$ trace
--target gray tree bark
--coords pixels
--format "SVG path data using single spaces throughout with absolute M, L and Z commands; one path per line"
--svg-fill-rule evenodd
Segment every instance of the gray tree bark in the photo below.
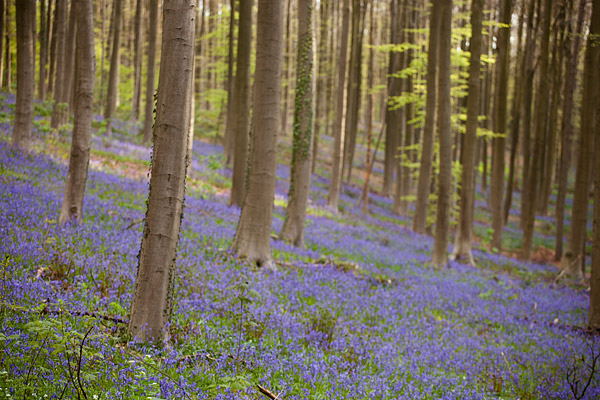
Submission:
M 434 144 L 435 115 L 436 109 L 437 87 L 438 48 L 440 17 L 440 11 L 441 3 L 436 1 L 432 3 L 430 21 L 427 72 L 427 87 L 425 117 L 425 123 L 422 136 L 422 147 L 417 190 L 416 207 L 413 222 L 413 230 L 423 234 L 426 232 L 431 178 L 431 174 Z
M 249 161 L 248 182 L 247 191 L 233 243 L 234 251 L 260 266 L 265 265 L 271 268 L 270 232 L 276 177 L 276 155 L 277 135 L 280 124 L 282 55 L 283 47 L 283 0 L 259 0 L 257 18 L 257 37 L 256 66 Z
M 330 184 L 328 192 L 327 205 L 334 210 L 338 211 L 339 196 L 341 188 L 341 179 L 345 141 L 345 114 L 346 110 L 345 85 L 347 53 L 350 13 L 350 9 L 349 0 L 344 0 L 342 7 L 343 11 L 338 63 L 338 78 L 336 90 L 336 95 L 335 118 L 333 128 L 334 141 L 332 170 Z
M 60 127 L 61 117 L 66 109 L 64 90 L 64 79 L 66 56 L 67 19 L 68 15 L 68 5 L 66 0 L 57 0 L 56 7 L 56 17 L 55 21 L 56 29 L 56 44 L 55 73 L 53 90 L 54 98 L 54 102 L 51 119 L 51 129 L 56 130 Z
M 507 132 L 507 109 L 509 70 L 510 50 L 510 26 L 499 30 L 496 85 L 495 118 L 495 134 L 500 135 L 493 138 L 493 154 L 490 201 L 492 213 L 492 226 L 493 232 L 491 246 L 499 250 L 502 248 L 502 235 L 504 226 L 503 199 L 505 172 L 505 154 L 506 140 L 505 136 Z M 510 25 L 512 13 L 512 0 L 503 0 L 500 18 L 500 23 Z
M 114 0 L 113 29 L 112 47 L 110 68 L 106 103 L 104 112 L 104 116 L 106 123 L 106 136 L 112 136 L 112 119 L 115 114 L 118 92 L 120 61 L 121 32 L 122 20 L 122 0 Z
M 73 220 L 80 222 L 83 217 L 83 202 L 89 162 L 91 135 L 91 126 L 93 114 L 93 104 L 95 69 L 94 33 L 93 20 L 93 11 L 92 0 L 76 0 L 74 4 L 77 15 L 77 36 L 76 40 L 77 74 L 77 96 L 68 171 L 65 188 L 65 192 L 59 219 L 60 224 Z
M 288 201 L 284 223 L 281 233 L 282 237 L 300 248 L 304 246 L 304 237 L 303 232 L 310 184 L 312 144 L 313 94 L 313 38 L 312 23 L 313 7 L 312 0 L 300 0 L 298 6 L 298 36 L 294 115 L 293 149 L 290 177 L 290 185 L 288 193 Z
M 131 119 L 137 121 L 138 121 L 140 117 L 142 85 L 142 66 L 143 40 L 142 30 L 143 32 L 142 16 L 144 12 L 142 5 L 143 1 L 141 0 L 136 0 L 136 6 L 134 28 L 135 32 L 134 43 L 134 91 L 132 99 L 132 108 Z
M 153 137 L 154 107 L 155 73 L 156 68 L 155 64 L 156 52 L 157 30 L 158 20 L 158 0 L 149 0 L 149 19 L 148 42 L 148 54 L 147 65 L 145 109 L 143 133 L 143 141 L 146 145 L 150 144 Z
M 548 105 L 549 87 L 548 80 L 548 60 L 551 16 L 552 10 L 552 4 L 551 0 L 546 0 L 541 23 L 542 31 L 540 58 L 540 82 L 537 94 L 536 107 L 536 124 L 533 153 L 527 184 L 527 197 L 523 199 L 526 203 L 522 251 L 523 258 L 528 259 L 530 258 L 533 237 L 535 218 L 535 209 L 537 202 L 538 191 L 540 187 L 538 176 L 535 172 L 539 170 L 543 159 L 542 150 L 544 147 L 544 142 Z
M 25 150 L 29 150 L 31 146 L 33 121 L 33 106 L 35 91 L 35 32 L 36 2 L 33 0 L 24 0 L 16 2 L 17 47 L 17 92 L 15 108 L 15 115 L 12 142 L 13 146 Z
M 595 127 L 596 120 L 595 115 L 600 85 L 599 73 L 600 69 L 600 42 L 597 35 L 600 34 L 600 9 L 599 0 L 594 0 L 592 17 L 585 55 L 581 112 L 581 131 L 579 145 L 579 152 L 570 229 L 565 253 L 562 260 L 562 268 L 566 275 L 580 280 L 584 280 L 585 255 L 583 251 L 586 239 L 586 227 L 589 198 L 589 190 L 592 177 L 592 167 L 598 155 L 594 156 L 594 141 L 600 140 L 598 133 L 598 127 Z
M 235 0 L 230 0 L 230 15 L 228 53 L 228 64 L 227 87 L 227 107 L 226 114 L 225 131 L 223 144 L 224 150 L 224 156 L 228 164 L 230 164 L 233 157 L 234 145 L 234 136 L 233 131 L 230 127 L 235 117 L 232 115 L 233 91 L 234 80 L 233 73 L 233 68 L 235 60 L 234 48 L 235 15 Z
M 451 83 L 450 77 L 451 73 L 452 0 L 442 1 L 440 13 L 439 52 L 438 63 L 439 67 L 438 78 L 438 105 L 439 161 L 438 192 L 434 248 L 432 263 L 438 266 L 446 265 L 448 261 L 448 240 L 450 224 L 450 217 L 452 182 L 452 138 L 451 115 L 451 99 L 450 95 Z
M 129 331 L 132 336 L 143 341 L 161 342 L 169 339 L 166 327 L 172 307 L 172 302 L 176 254 L 184 203 L 189 124 L 191 109 L 190 104 L 194 50 L 194 35 L 197 10 L 195 0 L 164 0 L 163 29 L 161 58 L 154 140 L 152 169 L 148 205 L 140 251 L 138 269 L 131 308 Z
M 236 63 L 236 72 L 233 88 L 231 114 L 228 113 L 228 119 L 232 119 L 227 124 L 227 129 L 231 131 L 230 135 L 234 138 L 233 171 L 231 192 L 229 204 L 242 207 L 245 194 L 248 151 L 248 140 L 250 128 L 251 83 L 250 85 L 252 41 L 252 16 L 253 0 L 240 0 L 240 14 L 238 37 L 238 43 Z
M 466 129 L 462 151 L 462 163 L 459 219 L 456 232 L 454 248 L 450 258 L 454 260 L 462 260 L 467 263 L 476 266 L 472 253 L 472 241 L 474 210 L 475 184 L 475 167 L 476 135 L 480 108 L 481 64 L 480 60 L 482 48 L 482 23 L 484 0 L 473 0 L 472 4 L 471 21 L 472 32 L 470 40 L 470 54 Z

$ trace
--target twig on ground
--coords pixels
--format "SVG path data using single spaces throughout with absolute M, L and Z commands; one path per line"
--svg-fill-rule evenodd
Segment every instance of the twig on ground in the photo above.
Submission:
M 276 395 L 266 388 L 262 386 L 259 384 L 257 384 L 257 386 L 260 392 L 266 396 L 273 400 L 284 400 L 280 397 L 279 397 L 281 393 L 280 393 Z

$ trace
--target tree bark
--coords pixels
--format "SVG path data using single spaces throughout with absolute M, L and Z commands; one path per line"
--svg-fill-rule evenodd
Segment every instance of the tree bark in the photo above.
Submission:
M 280 135 L 284 137 L 287 127 L 288 101 L 290 84 L 289 79 L 289 75 L 291 59 L 291 30 L 292 10 L 291 8 L 292 0 L 287 0 L 285 19 L 286 19 L 285 26 L 285 41 L 283 73 L 283 82 L 284 90 L 282 98 L 283 105 L 281 112 L 281 124 Z
M 438 192 L 434 248 L 432 263 L 438 266 L 442 266 L 448 264 L 448 240 L 450 224 L 450 217 L 452 182 L 452 137 L 451 114 L 451 99 L 450 95 L 451 83 L 450 77 L 451 73 L 452 0 L 447 0 L 442 2 L 440 13 L 439 51 L 438 60 L 439 71 L 438 76 L 438 103 L 439 163 Z
M 397 73 L 400 66 L 400 53 L 395 51 L 391 51 L 389 56 L 388 73 L 388 104 L 386 104 L 386 126 L 385 141 L 383 182 L 382 195 L 387 196 L 392 194 L 394 190 L 394 176 L 398 160 L 396 159 L 398 144 L 398 132 L 399 130 L 398 124 L 400 109 L 390 109 L 389 100 L 393 97 L 401 96 L 401 88 L 400 79 L 390 75 Z M 395 44 L 400 43 L 401 39 L 402 18 L 400 15 L 400 4 L 401 0 L 393 0 L 390 9 L 390 43 Z
M 74 76 L 76 45 L 76 14 L 74 6 L 72 2 L 70 11 L 67 35 L 65 45 L 65 60 L 64 67 L 65 69 L 63 78 L 64 80 L 64 86 L 62 94 L 64 101 L 69 104 L 68 110 L 66 110 L 60 115 L 59 126 L 68 122 L 69 112 L 74 110 L 74 103 L 73 105 L 74 97 L 73 95 L 74 91 Z
M 327 97 L 326 78 L 331 62 L 331 58 L 327 51 L 328 28 L 329 26 L 328 20 L 332 7 L 331 0 L 322 0 L 320 3 L 320 22 L 319 39 L 317 63 L 316 91 L 315 102 L 315 115 L 313 129 L 313 151 L 311 165 L 312 172 L 314 172 L 317 161 L 318 140 L 321 133 L 321 126 L 327 127 L 327 123 L 329 116 L 325 110 L 328 104 Z
M 270 232 L 276 177 L 276 155 L 277 135 L 280 124 L 282 55 L 283 47 L 283 0 L 259 0 L 257 18 L 257 41 L 255 82 L 252 119 L 250 154 L 247 191 L 233 243 L 234 251 L 260 266 L 265 265 L 271 268 Z
M 375 67 L 374 68 L 375 49 L 375 26 L 374 13 L 375 3 L 373 2 L 370 9 L 369 45 L 371 46 L 369 51 L 368 74 L 367 90 L 368 94 L 367 101 L 367 146 L 366 163 L 365 167 L 366 173 L 365 181 L 363 191 L 362 213 L 366 215 L 368 211 L 369 189 L 371 170 L 371 165 L 373 161 L 371 157 L 371 147 L 373 127 L 374 111 L 374 95 L 373 91 Z
M 23 0 L 16 3 L 17 47 L 17 92 L 15 108 L 15 114 L 12 143 L 16 147 L 25 150 L 29 150 L 31 146 L 33 121 L 33 106 L 35 91 L 35 44 L 36 2 L 33 0 Z
M 575 187 L 570 230 L 565 253 L 562 260 L 562 268 L 566 275 L 580 280 L 584 280 L 585 254 L 582 250 L 585 248 L 586 234 L 586 226 L 588 210 L 589 189 L 592 177 L 592 171 L 594 156 L 594 141 L 600 140 L 597 131 L 595 114 L 597 110 L 597 102 L 600 85 L 600 81 L 598 71 L 600 71 L 600 43 L 597 36 L 600 32 L 600 0 L 594 0 L 592 16 L 586 50 L 584 65 L 583 88 L 581 107 L 581 129 Z
M 600 175 L 600 157 L 596 156 L 594 160 L 594 209 L 593 218 L 592 263 L 590 284 L 591 288 L 588 318 L 588 327 L 596 331 L 600 331 L 600 205 Z M 598 14 L 600 14 L 600 1 L 593 0 L 593 15 L 596 14 L 596 20 L 598 20 Z M 596 133 L 594 147 L 595 149 L 595 154 L 600 154 L 600 135 Z M 600 104 L 596 109 L 596 132 L 600 129 Z M 591 31 L 597 35 L 600 31 L 598 24 L 596 22 L 596 29 Z M 597 56 L 596 61 L 596 69 L 600 68 Z
M 104 112 L 104 116 L 106 123 L 106 135 L 110 137 L 112 134 L 112 119 L 115 114 L 118 92 L 120 61 L 121 32 L 122 18 L 122 0 L 114 0 L 113 29 L 112 47 L 110 68 L 106 104 Z
M 505 160 L 507 109 L 509 70 L 510 48 L 510 27 L 499 28 L 498 52 L 496 73 L 497 73 L 495 112 L 495 134 L 499 136 L 493 138 L 493 154 L 490 202 L 492 213 L 492 226 L 493 232 L 491 246 L 499 250 L 502 248 L 502 236 L 504 225 L 504 214 L 502 209 L 505 172 Z M 510 25 L 512 12 L 512 0 L 503 0 L 500 21 L 500 23 Z
M 413 230 L 422 234 L 426 233 L 431 178 L 431 174 L 434 144 L 435 114 L 436 110 L 438 49 L 440 17 L 440 5 L 437 1 L 432 3 L 430 21 L 427 72 L 427 87 L 425 117 L 425 123 L 422 136 L 422 150 L 419 171 L 419 175 L 417 191 L 416 206 L 413 222 Z
M 333 128 L 334 141 L 332 170 L 330 184 L 328 192 L 327 205 L 334 210 L 338 211 L 339 196 L 341 188 L 341 178 L 343 163 L 343 158 L 345 143 L 345 116 L 346 108 L 345 85 L 347 53 L 350 13 L 350 7 L 349 0 L 344 0 L 342 7 L 342 23 L 339 50 L 338 67 L 338 80 L 336 90 L 336 99 L 335 118 Z
M 250 129 L 250 115 L 251 87 L 250 82 L 252 42 L 252 16 L 253 0 L 240 0 L 238 43 L 236 63 L 236 72 L 233 90 L 231 114 L 231 121 L 227 125 L 227 129 L 231 129 L 231 135 L 234 139 L 233 171 L 231 192 L 229 204 L 242 207 L 245 194 L 248 150 L 248 140 Z
M 197 11 L 195 0 L 164 0 L 163 33 L 154 142 L 152 169 L 148 205 L 140 251 L 138 269 L 132 302 L 129 330 L 132 337 L 147 341 L 159 342 L 168 340 L 167 325 L 172 306 L 176 254 L 184 203 L 189 124 L 191 108 L 190 104 L 194 50 L 194 36 Z
M 283 238 L 298 247 L 304 247 L 304 237 L 303 233 L 310 182 L 312 146 L 313 90 L 313 63 L 314 59 L 313 50 L 312 13 L 312 0 L 300 0 L 298 4 L 298 36 L 295 96 L 293 144 L 293 149 L 288 196 L 288 201 L 285 218 L 281 233 Z
M 565 73 L 565 78 L 563 108 L 561 130 L 561 142 L 560 161 L 558 175 L 558 191 L 556 207 L 556 234 L 555 255 L 554 259 L 557 261 L 562 259 L 563 253 L 564 220 L 565 206 L 569 173 L 571 161 L 573 124 L 572 119 L 574 104 L 574 96 L 577 84 L 577 70 L 579 55 L 581 47 L 581 40 L 587 0 L 580 0 L 577 21 L 577 25 L 573 33 L 572 23 L 569 23 L 564 45 L 565 57 L 567 65 L 567 69 Z M 574 37 L 573 43 L 570 37 Z
M 91 132 L 91 126 L 93 114 L 93 104 L 95 69 L 93 13 L 92 0 L 77 0 L 72 4 L 75 8 L 77 19 L 76 55 L 77 59 L 77 94 L 75 116 L 73 127 L 71 148 L 64 197 L 59 218 L 60 225 L 72 220 L 79 222 L 83 219 L 83 201 L 88 170 L 90 152 Z
M 55 76 L 53 89 L 54 99 L 51 121 L 51 127 L 54 131 L 58 129 L 62 120 L 61 115 L 65 112 L 67 107 L 64 94 L 65 84 L 64 78 L 65 68 L 65 63 L 67 58 L 66 51 L 67 20 L 68 12 L 68 5 L 66 0 L 57 0 L 56 9 L 56 18 L 55 22 L 57 27 L 56 32 L 56 45 L 55 68 Z
M 538 171 L 541 166 L 543 158 L 542 150 L 544 147 L 545 125 L 547 117 L 549 88 L 548 81 L 548 59 L 550 31 L 550 25 L 552 9 L 552 4 L 551 0 L 546 0 L 541 23 L 542 31 L 540 61 L 540 80 L 536 103 L 536 115 L 534 147 L 533 152 L 533 157 L 528 175 L 527 188 L 527 197 L 523 199 L 526 203 L 525 218 L 525 222 L 523 231 L 523 258 L 529 259 L 531 251 L 535 220 L 535 210 L 540 183 L 537 174 L 533 171 Z
M 227 91 L 227 105 L 225 129 L 224 139 L 223 143 L 225 160 L 227 160 L 227 164 L 230 164 L 234 149 L 234 136 L 233 131 L 230 127 L 235 117 L 232 113 L 233 93 L 233 80 L 234 52 L 235 10 L 235 0 L 230 0 L 230 9 L 231 9 L 229 29 L 228 60 Z
M 476 137 L 480 107 L 480 90 L 481 80 L 480 75 L 481 64 L 480 60 L 482 48 L 482 23 L 484 0 L 473 0 L 472 5 L 471 20 L 472 34 L 470 40 L 470 52 L 466 130 L 462 150 L 462 162 L 459 219 L 456 232 L 454 249 L 450 258 L 454 260 L 462 260 L 471 265 L 476 266 L 472 253 L 472 240 L 474 213 L 475 181 L 475 165 Z
M 143 143 L 148 145 L 153 138 L 154 106 L 155 71 L 156 69 L 155 63 L 156 53 L 157 30 L 158 20 L 158 0 L 149 0 L 149 19 L 148 42 L 148 49 L 147 72 L 145 108 L 143 135 Z
M 136 0 L 136 6 L 134 28 L 135 32 L 134 37 L 134 91 L 132 99 L 132 108 L 131 119 L 135 121 L 139 121 L 140 117 L 142 85 L 142 61 L 143 45 L 142 38 L 143 40 L 142 30 L 143 32 L 142 16 L 144 12 L 142 0 Z
M 40 16 L 39 21 L 40 31 L 38 35 L 39 47 L 40 48 L 39 65 L 38 92 L 38 98 L 41 100 L 45 99 L 46 83 L 45 79 L 46 73 L 46 67 L 48 44 L 48 38 L 46 26 L 46 0 L 42 0 L 40 3 Z M 2 37 L 4 20 L 3 22 L 4 0 L 0 0 L 0 37 Z M 1 70 L 2 40 L 0 40 L 0 77 L 1 75 Z

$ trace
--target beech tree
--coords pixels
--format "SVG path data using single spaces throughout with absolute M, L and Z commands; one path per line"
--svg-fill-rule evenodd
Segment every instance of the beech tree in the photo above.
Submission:
M 91 126 L 93 114 L 93 104 L 95 69 L 93 14 L 92 0 L 76 0 L 73 4 L 75 8 L 77 19 L 76 55 L 77 73 L 75 112 L 69 161 L 64 197 L 58 222 L 62 224 L 73 219 L 79 223 L 83 217 L 83 202 L 89 162 L 91 137 Z
M 163 30 L 157 105 L 150 190 L 139 259 L 138 270 L 131 307 L 129 331 L 132 336 L 143 341 L 160 342 L 168 339 L 166 328 L 172 304 L 175 261 L 184 201 L 191 94 L 196 12 L 196 0 L 164 0 Z
M 112 131 L 112 119 L 114 115 L 116 107 L 118 92 L 120 61 L 121 33 L 122 17 L 122 0 L 114 0 L 113 20 L 112 21 L 113 26 L 112 39 L 112 47 L 109 78 L 108 84 L 108 88 L 104 113 L 104 117 L 106 122 L 106 135 L 111 137 Z
M 451 116 L 451 102 L 450 91 L 452 31 L 452 0 L 441 1 L 438 56 L 438 121 L 439 143 L 439 165 L 438 188 L 437 207 L 434 248 L 432 263 L 439 266 L 447 264 L 448 260 L 447 248 L 450 223 L 450 216 L 452 181 L 452 157 Z
M 339 196 L 341 187 L 343 160 L 345 141 L 345 125 L 346 100 L 344 88 L 346 73 L 346 66 L 348 35 L 349 27 L 350 11 L 349 0 L 344 0 L 342 7 L 342 21 L 338 62 L 338 78 L 336 90 L 336 101 L 333 131 L 334 142 L 332 170 L 327 200 L 327 205 L 334 210 L 338 210 Z
M 246 186 L 246 180 L 248 148 L 248 138 L 250 130 L 250 114 L 251 86 L 250 81 L 252 38 L 252 16 L 253 0 L 240 0 L 238 42 L 236 62 L 236 72 L 233 87 L 233 92 L 230 98 L 232 105 L 227 117 L 226 129 L 231 132 L 226 134 L 234 139 L 232 187 L 229 204 L 241 207 L 243 203 Z
M 15 118 L 14 122 L 12 142 L 14 146 L 26 150 L 30 148 L 33 123 L 33 104 L 35 92 L 35 44 L 36 2 L 33 0 L 25 0 L 16 2 L 17 39 L 17 92 L 15 108 Z
M 257 16 L 257 36 L 256 65 L 250 149 L 247 191 L 242 208 L 240 218 L 233 242 L 233 250 L 260 266 L 265 265 L 271 268 L 270 232 L 275 186 L 277 132 L 280 125 L 281 81 L 283 41 L 283 0 L 259 0 Z
M 431 173 L 434 148 L 434 141 L 435 119 L 437 91 L 438 49 L 441 2 L 435 1 L 432 4 L 430 19 L 428 52 L 427 57 L 427 73 L 426 77 L 427 83 L 425 114 L 425 123 L 422 134 L 421 155 L 417 190 L 416 207 L 413 222 L 413 230 L 419 233 L 425 233 L 427 225 L 427 217 L 429 202 Z
M 474 208 L 475 184 L 475 164 L 476 136 L 480 106 L 479 101 L 480 97 L 481 67 L 480 59 L 482 48 L 482 23 L 484 0 L 473 0 L 471 12 L 471 27 L 469 75 L 468 88 L 466 130 L 462 150 L 462 161 L 460 203 L 460 211 L 456 234 L 454 248 L 450 259 L 460 259 L 474 266 L 475 262 L 472 253 L 472 243 Z
M 53 91 L 54 99 L 51 122 L 51 127 L 55 130 L 59 128 L 62 120 L 62 114 L 65 113 L 67 97 L 65 93 L 65 84 L 64 75 L 66 70 L 65 63 L 67 58 L 66 54 L 67 28 L 68 4 L 66 0 L 57 0 L 56 7 L 56 15 L 55 19 L 56 33 L 56 40 L 55 71 Z M 53 78 L 52 73 L 50 78 Z
M 298 36 L 295 96 L 293 139 L 293 149 L 287 205 L 284 223 L 281 233 L 282 237 L 297 246 L 302 247 L 304 243 L 304 225 L 309 189 L 311 169 L 312 141 L 313 95 L 313 50 L 312 13 L 313 7 L 312 0 L 300 0 L 298 7 Z
M 149 144 L 153 136 L 153 130 L 152 130 L 154 118 L 154 99 L 155 77 L 155 68 L 156 46 L 157 35 L 158 15 L 158 0 L 149 0 L 149 20 L 147 58 L 146 90 L 146 94 L 144 110 L 143 141 L 145 144 Z

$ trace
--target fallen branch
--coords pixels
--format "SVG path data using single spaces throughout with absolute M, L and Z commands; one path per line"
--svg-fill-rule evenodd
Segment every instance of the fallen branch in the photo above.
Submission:
M 279 397 L 281 393 L 276 395 L 269 390 L 265 388 L 259 384 L 257 384 L 257 386 L 260 392 L 266 396 L 273 400 L 283 400 L 283 399 Z

